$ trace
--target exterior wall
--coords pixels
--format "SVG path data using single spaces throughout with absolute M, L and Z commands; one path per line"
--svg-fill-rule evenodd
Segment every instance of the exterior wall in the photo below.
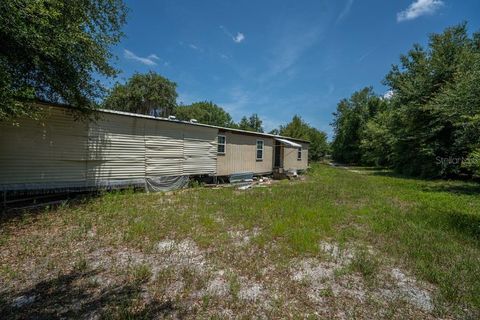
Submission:
M 145 143 L 146 173 L 147 176 L 177 176 L 183 174 L 184 149 L 183 136 L 183 131 L 178 129 L 178 124 L 169 123 L 160 121 L 149 121 L 145 123 Z
M 302 146 L 302 159 L 300 160 L 297 159 L 297 148 L 289 146 L 284 146 L 283 150 L 284 150 L 284 158 L 283 166 L 285 170 L 302 170 L 307 169 L 308 165 L 308 148 L 309 144 L 305 143 L 300 143 Z
M 272 172 L 273 168 L 273 147 L 274 143 L 273 138 L 257 136 L 245 134 L 229 132 L 220 132 L 218 134 L 226 136 L 226 149 L 224 155 L 220 154 L 217 155 L 217 175 L 221 176 L 236 173 L 252 172 L 258 174 Z M 264 149 L 263 160 L 261 161 L 256 160 L 256 140 L 264 140 Z
M 88 160 L 86 164 L 87 168 L 87 176 L 86 187 L 116 186 L 129 185 L 136 185 L 144 183 L 144 179 L 146 170 L 145 161 L 145 143 L 144 132 L 145 120 L 140 118 L 127 117 L 119 115 L 102 113 L 97 121 L 88 123 L 88 137 L 89 139 L 87 156 Z
M 88 143 L 88 125 L 84 122 L 72 122 L 72 118 L 66 109 L 52 108 L 45 108 L 44 120 L 37 121 L 30 119 L 18 119 L 19 126 L 14 126 L 7 122 L 0 122 L 0 189 L 33 189 L 48 185 L 52 188 L 84 187 L 86 182 L 86 171 Z
M 0 122 L 0 190 L 65 189 L 112 186 L 143 185 L 146 178 L 168 176 L 207 174 L 216 174 L 216 142 L 218 129 L 144 118 L 107 113 L 100 113 L 100 119 L 95 122 L 77 122 L 65 107 L 42 107 L 45 111 L 44 117 L 39 121 L 28 119 L 19 120 L 19 126 Z
M 213 128 L 197 126 L 191 126 L 185 125 L 184 134 L 184 150 L 183 175 L 214 174 L 216 173 L 217 159 L 217 138 L 218 130 Z

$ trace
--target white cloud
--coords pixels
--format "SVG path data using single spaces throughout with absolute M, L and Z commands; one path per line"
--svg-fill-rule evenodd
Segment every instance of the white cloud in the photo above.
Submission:
M 229 30 L 222 25 L 219 25 L 220 28 L 224 33 L 226 35 L 230 38 L 236 43 L 240 43 L 244 41 L 245 40 L 245 36 L 243 33 L 239 32 L 234 36 Z
M 199 49 L 196 45 L 192 44 L 189 44 L 189 47 L 195 50 L 198 50 Z
M 416 19 L 417 18 L 424 15 L 431 15 L 442 6 L 445 4 L 442 0 L 416 0 L 405 10 L 398 13 L 397 16 L 397 21 L 399 22 Z
M 236 36 L 234 37 L 233 38 L 234 42 L 238 43 L 242 43 L 240 42 L 244 41 L 245 37 L 243 33 L 238 32 Z
M 354 0 L 347 0 L 347 2 L 341 13 L 338 16 L 336 21 L 337 23 L 347 16 L 349 13 L 352 6 L 354 2 Z
M 375 51 L 378 47 L 379 46 L 375 46 L 364 53 L 358 58 L 358 62 L 362 62 L 364 60 L 374 52 L 375 52 Z
M 146 65 L 151 66 L 157 65 L 157 63 L 153 60 L 159 60 L 159 58 L 158 56 L 154 54 L 150 54 L 150 55 L 146 57 L 142 57 L 138 56 L 132 52 L 126 49 L 124 49 L 124 57 L 128 59 L 134 60 Z
M 295 28 L 289 31 L 278 38 L 277 43 L 274 47 L 272 57 L 271 56 L 268 70 L 259 77 L 260 82 L 266 81 L 275 76 L 285 71 L 294 66 L 304 53 L 318 41 L 321 35 L 320 27 L 316 26 L 310 29 L 302 28 Z M 294 70 L 288 75 L 295 75 Z
M 393 90 L 388 90 L 388 91 L 384 93 L 383 98 L 383 99 L 388 100 L 390 100 L 394 95 L 394 94 Z

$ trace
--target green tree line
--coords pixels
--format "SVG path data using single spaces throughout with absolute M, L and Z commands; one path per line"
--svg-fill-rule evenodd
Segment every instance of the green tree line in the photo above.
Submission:
M 370 87 L 354 92 L 350 97 L 339 102 L 333 119 L 334 138 L 332 144 L 332 156 L 336 161 L 355 164 L 389 166 L 404 174 L 426 177 L 443 177 L 480 174 L 480 32 L 469 35 L 466 23 L 445 29 L 443 33 L 430 35 L 427 48 L 415 44 L 407 54 L 401 55 L 399 65 L 393 65 L 383 81 L 389 89 L 389 94 L 383 97 L 377 96 Z

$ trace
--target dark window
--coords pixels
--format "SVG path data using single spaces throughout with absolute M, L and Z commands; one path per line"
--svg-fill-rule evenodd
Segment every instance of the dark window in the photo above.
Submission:
M 217 152 L 220 154 L 225 154 L 226 146 L 226 137 L 223 135 L 218 135 Z
M 302 160 L 302 149 L 300 146 L 297 150 L 297 160 Z
M 256 159 L 259 160 L 263 160 L 264 140 L 257 140 L 256 145 Z

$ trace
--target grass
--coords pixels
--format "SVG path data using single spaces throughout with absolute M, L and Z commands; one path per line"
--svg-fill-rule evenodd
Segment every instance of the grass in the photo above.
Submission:
M 151 278 L 152 274 L 151 268 L 147 265 L 145 264 L 141 264 L 133 267 L 130 273 L 131 273 L 134 282 L 141 283 L 146 282 Z
M 375 278 L 379 271 L 379 261 L 365 250 L 360 250 L 356 256 L 353 259 L 350 266 L 354 271 L 358 272 L 366 279 L 368 283 L 372 283 L 375 279 Z
M 3 224 L 0 241 L 0 249 L 9 251 L 8 259 L 0 262 L 0 276 L 6 284 L 13 279 L 27 279 L 29 275 L 17 270 L 26 260 L 47 261 L 53 247 L 60 246 L 74 250 L 79 243 L 90 240 L 105 247 L 116 248 L 127 247 L 147 253 L 155 251 L 155 244 L 164 239 L 192 239 L 216 265 L 237 270 L 240 275 L 260 278 L 263 270 L 272 264 L 285 271 L 294 259 L 321 256 L 319 242 L 323 240 L 374 247 L 379 257 L 373 257 L 364 249 L 352 260 L 351 269 L 371 282 L 386 264 L 392 263 L 408 270 L 418 278 L 438 287 L 437 303 L 443 307 L 437 310 L 459 316 L 480 315 L 480 193 L 478 184 L 455 181 L 427 181 L 394 176 L 390 172 L 356 168 L 352 171 L 316 164 L 310 170 L 307 181 L 282 181 L 270 187 L 239 191 L 232 188 L 211 189 L 202 187 L 165 194 L 149 194 L 130 191 L 112 192 L 80 204 L 68 205 L 37 215 L 27 215 Z M 232 230 L 254 230 L 261 231 L 247 247 L 235 247 L 228 232 Z M 136 282 L 147 282 L 153 274 L 148 266 L 140 265 L 132 270 Z M 233 274 L 227 279 L 231 295 L 237 300 L 240 287 L 237 277 Z M 91 265 L 82 257 L 74 268 L 84 271 Z M 187 280 L 200 288 L 205 283 L 192 280 L 196 275 L 188 274 Z M 203 305 L 218 305 L 211 296 L 203 299 Z M 331 296 L 331 289 L 325 289 L 322 295 Z M 285 277 L 279 270 L 278 278 Z M 62 252 L 66 258 L 71 253 Z

